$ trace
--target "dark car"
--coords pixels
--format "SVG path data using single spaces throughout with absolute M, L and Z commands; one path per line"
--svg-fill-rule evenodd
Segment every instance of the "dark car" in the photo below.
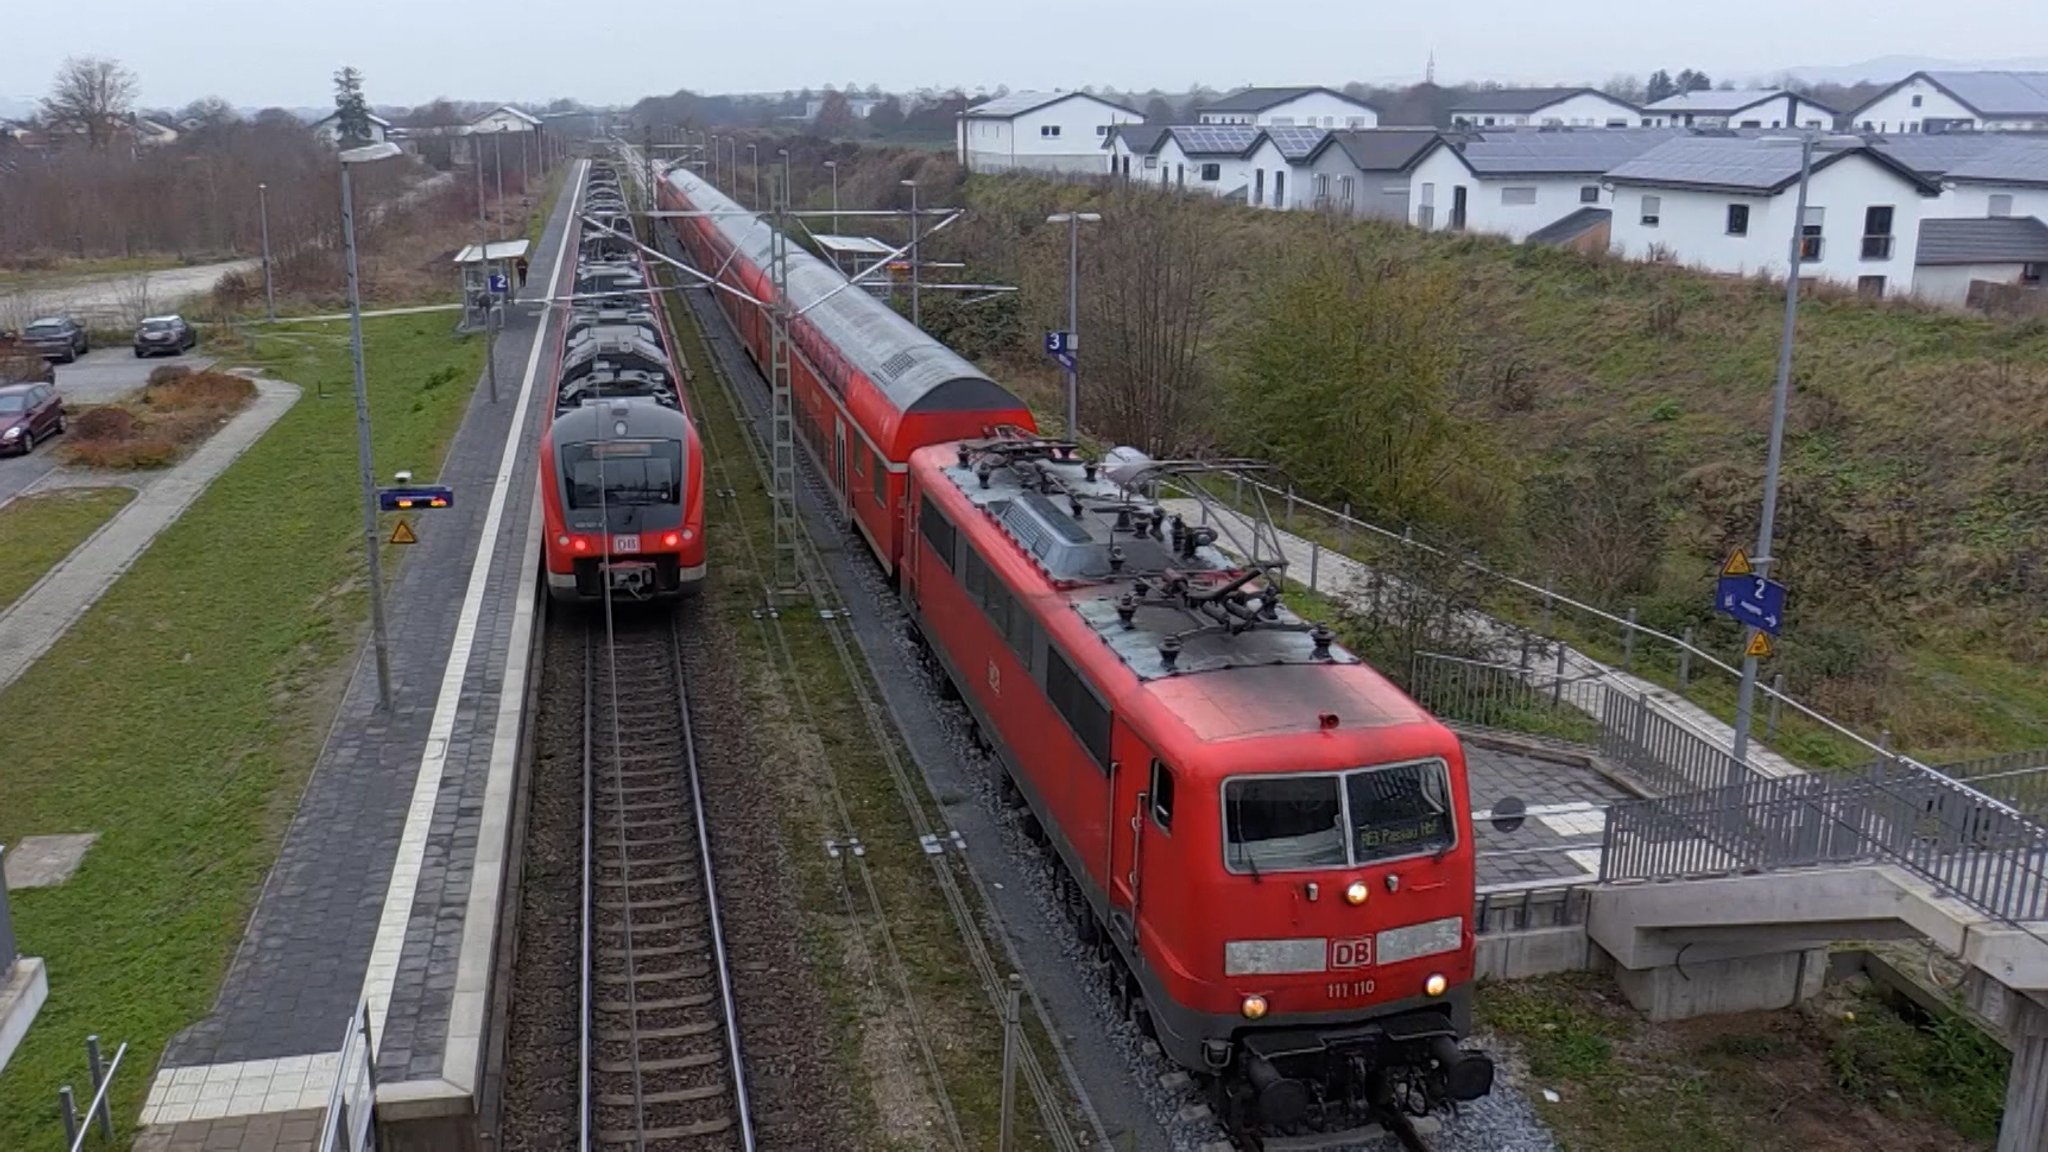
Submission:
M 46 359 L 67 363 L 72 362 L 89 350 L 89 340 L 83 325 L 69 317 L 52 317 L 34 320 L 22 333 L 22 339 L 37 348 Z
M 144 318 L 134 336 L 134 354 L 139 358 L 159 353 L 175 354 L 196 347 L 198 337 L 195 330 L 178 315 Z
M 36 383 L 0 387 L 0 453 L 18 453 L 24 455 L 32 452 L 38 439 L 65 432 L 66 418 L 61 400 L 54 385 Z

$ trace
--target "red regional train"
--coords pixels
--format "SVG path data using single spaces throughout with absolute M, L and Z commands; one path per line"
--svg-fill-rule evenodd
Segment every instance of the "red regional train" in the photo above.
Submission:
M 1212 530 L 1172 519 L 1143 493 L 1175 468 L 1120 448 L 1106 464 L 1084 459 L 1071 444 L 1037 439 L 1021 402 L 865 293 L 847 289 L 807 315 L 793 377 L 806 445 L 899 589 L 917 631 L 993 747 L 1038 839 L 1050 845 L 1078 933 L 1111 963 L 1121 1003 L 1178 1064 L 1205 1076 L 1225 1124 L 1253 1135 L 1344 1131 L 1374 1122 L 1413 1136 L 1406 1117 L 1490 1092 L 1492 1060 L 1459 1044 L 1471 1021 L 1475 854 L 1464 758 L 1457 737 L 1332 637 L 1286 610 L 1277 573 L 1229 559 Z M 767 299 L 767 225 L 748 215 L 678 219 L 694 259 L 757 298 Z M 673 211 L 738 212 L 702 180 L 680 171 L 665 177 L 664 200 Z M 790 280 L 800 308 L 844 282 L 832 268 L 792 250 Z M 753 306 L 719 293 L 756 362 L 768 358 L 766 321 Z
M 564 323 L 555 375 L 554 417 L 540 445 L 546 576 L 551 596 L 563 601 L 595 601 L 612 594 L 641 599 L 671 599 L 697 584 L 705 575 L 703 464 L 697 432 L 684 407 L 675 356 L 651 293 L 647 266 L 637 247 L 594 227 L 579 240 L 571 308 Z M 619 232 L 632 228 L 614 170 L 598 165 L 586 185 L 584 211 Z
M 829 264 L 792 245 L 788 258 L 789 302 L 799 314 L 792 324 L 791 382 L 796 431 L 834 492 L 841 510 L 865 537 L 887 575 L 894 578 L 904 547 L 904 479 L 912 452 L 923 446 L 978 436 L 999 425 L 1035 429 L 1032 413 L 1001 385 L 846 278 Z M 698 267 L 757 300 L 771 300 L 770 225 L 745 211 L 701 177 L 680 167 L 663 177 L 660 193 L 664 210 L 714 214 L 675 219 L 678 234 Z M 751 357 L 765 368 L 771 357 L 769 321 L 762 309 L 728 292 L 714 292 Z

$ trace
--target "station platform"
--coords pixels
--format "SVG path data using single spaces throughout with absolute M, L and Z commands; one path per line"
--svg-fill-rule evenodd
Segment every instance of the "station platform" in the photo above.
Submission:
M 151 1082 L 137 1149 L 299 1148 L 332 1092 L 345 1036 L 360 1002 L 368 1004 L 380 1120 L 422 1121 L 437 1135 L 406 1147 L 459 1147 L 470 1141 L 484 1075 L 502 890 L 516 866 L 510 835 L 535 637 L 539 531 L 536 466 L 559 330 L 544 306 L 521 306 L 517 299 L 544 297 L 574 269 L 569 244 L 582 175 L 580 161 L 545 228 L 524 292 L 516 295 L 494 349 L 500 395 L 495 403 L 481 381 L 437 477 L 428 461 L 378 460 L 384 479 L 402 467 L 455 489 L 454 506 L 411 517 L 418 543 L 407 548 L 386 596 L 393 707 L 377 708 L 377 674 L 367 643 L 211 1013 L 172 1039 Z

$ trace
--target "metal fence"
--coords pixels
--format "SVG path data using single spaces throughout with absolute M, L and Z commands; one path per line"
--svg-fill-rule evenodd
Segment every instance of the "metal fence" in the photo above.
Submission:
M 1411 659 L 1408 694 L 1437 717 L 1488 727 L 1512 728 L 1532 717 L 1562 715 L 1586 721 L 1597 720 L 1602 685 L 1596 676 L 1572 676 L 1536 667 L 1480 661 L 1438 653 L 1418 652 Z
M 1967 787 L 1907 765 L 1881 764 L 1859 775 L 1844 777 L 1753 778 L 1741 784 L 1613 805 L 1609 810 L 1602 851 L 1601 881 L 1654 880 L 1859 863 L 1882 863 L 1900 867 L 1987 915 L 2016 926 L 2048 917 L 2048 830 Z
M 1656 794 L 1667 794 L 1721 787 L 1740 780 L 1758 777 L 1753 767 L 1735 760 L 1728 750 L 1644 693 L 1632 692 L 1607 684 L 1602 686 L 1600 753 L 1631 772 Z
M 0 984 L 4 984 L 12 975 L 18 956 L 17 946 L 12 926 L 4 875 L 5 846 L 0 844 Z
M 376 1132 L 374 1122 L 375 1076 L 367 1000 L 361 1000 L 351 1016 L 342 1046 L 335 1080 L 322 1124 L 318 1152 L 375 1152 Z
M 1475 905 L 1474 933 L 1480 935 L 1583 924 L 1586 918 L 1590 884 L 1560 884 L 1553 887 L 1529 887 L 1510 892 L 1498 891 L 1478 893 Z
M 1935 765 L 1936 771 L 2008 804 L 2025 815 L 2038 819 L 2048 815 L 2048 749 L 2033 749 Z

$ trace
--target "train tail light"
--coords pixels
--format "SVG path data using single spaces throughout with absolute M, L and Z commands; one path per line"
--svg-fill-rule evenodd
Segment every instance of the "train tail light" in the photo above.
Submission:
M 678 547 L 681 541 L 681 535 L 677 532 L 668 532 L 663 537 L 663 543 L 665 547 Z
M 577 553 L 586 553 L 590 550 L 588 541 L 579 537 L 573 539 L 571 546 L 573 551 Z

